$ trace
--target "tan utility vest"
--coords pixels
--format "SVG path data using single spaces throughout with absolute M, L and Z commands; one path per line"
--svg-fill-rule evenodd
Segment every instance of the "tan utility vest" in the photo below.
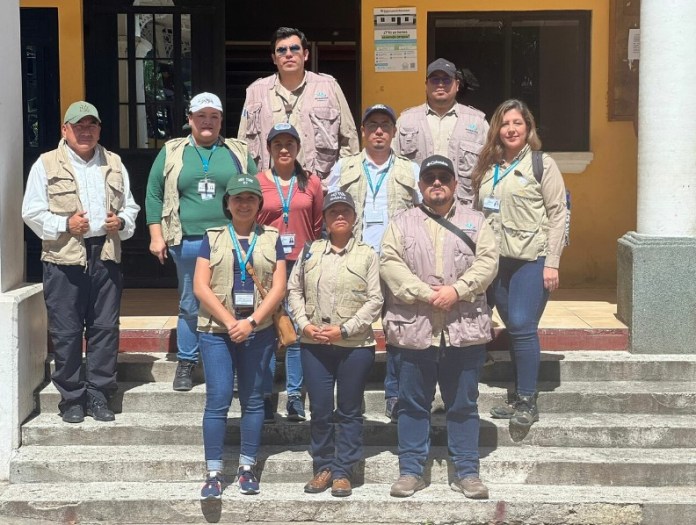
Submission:
M 416 191 L 416 184 L 411 161 L 405 157 L 395 155 L 393 164 L 387 178 L 387 186 L 388 216 L 390 220 L 394 215 L 400 211 L 411 208 L 415 205 Z M 353 230 L 355 238 L 362 240 L 363 216 L 366 198 L 369 187 L 363 167 L 363 162 L 366 158 L 365 151 L 342 159 L 341 164 L 341 170 L 339 182 L 341 190 L 352 196 L 356 206 L 356 214 L 358 218 Z
M 548 220 L 540 183 L 534 178 L 531 149 L 522 158 L 514 170 L 501 179 L 495 187 L 495 197 L 500 200 L 500 212 L 487 213 L 487 220 L 494 231 L 500 252 L 500 256 L 532 261 L 548 253 Z M 479 194 L 480 203 L 493 193 L 494 170 L 492 166 L 483 176 Z
M 79 196 L 79 189 L 65 140 L 61 139 L 57 148 L 41 155 L 48 182 L 48 208 L 50 212 L 67 218 L 84 209 Z M 100 167 L 105 179 L 106 211 L 116 213 L 123 209 L 125 203 L 123 171 L 121 160 L 119 156 L 106 150 L 98 144 L 95 152 L 102 163 Z M 83 237 L 64 232 L 57 240 L 43 240 L 41 261 L 64 265 L 87 266 L 87 254 Z M 117 232 L 107 234 L 100 256 L 101 260 L 109 260 L 120 264 L 121 256 L 120 239 Z
M 485 119 L 485 114 L 469 106 L 457 104 L 456 109 L 458 117 L 449 141 L 448 156 L 452 161 L 457 172 L 457 198 L 466 205 L 471 206 L 473 198 L 471 175 L 486 140 L 488 125 Z M 427 120 L 427 104 L 407 109 L 399 117 L 398 143 L 401 155 L 415 161 L 420 166 L 423 160 L 434 153 L 434 143 L 431 131 Z
M 298 113 L 300 123 L 301 145 L 304 158 L 304 168 L 311 173 L 315 173 L 322 179 L 326 178 L 339 156 L 340 150 L 339 135 L 341 120 L 341 113 L 337 101 L 334 78 L 329 75 L 306 71 L 306 83 L 299 106 L 293 110 Z M 273 75 L 257 80 L 247 88 L 245 110 L 247 114 L 246 134 L 245 138 L 259 170 L 270 168 L 270 156 L 266 146 L 266 138 L 274 125 L 271 98 L 277 75 Z
M 206 231 L 211 248 L 209 264 L 211 271 L 211 279 L 210 286 L 213 292 L 220 301 L 230 312 L 234 313 L 234 297 L 233 293 L 234 279 L 234 263 L 235 259 L 234 246 L 227 225 L 209 229 Z M 266 290 L 270 290 L 276 262 L 276 245 L 279 235 L 277 229 L 269 226 L 257 225 L 257 231 L 258 239 L 252 253 L 254 271 Z M 200 332 L 226 333 L 227 330 L 223 324 L 209 313 L 202 303 L 199 308 L 197 327 Z M 272 324 L 272 318 L 270 314 L 266 319 L 256 319 L 258 326 L 255 330 L 266 328 Z M 261 301 L 260 293 L 255 286 L 254 309 L 257 309 Z
M 437 268 L 435 249 L 431 239 L 429 220 L 420 208 L 414 208 L 394 217 L 393 222 L 403 234 L 404 261 L 411 272 L 428 285 L 452 285 L 471 265 L 476 257 L 466 243 L 453 233 L 443 228 L 445 255 L 442 262 L 443 276 L 433 276 L 433 270 Z M 408 304 L 398 299 L 387 289 L 385 295 L 385 313 L 383 322 L 387 343 L 401 348 L 424 349 L 431 347 L 433 334 L 432 315 L 433 307 L 421 301 Z M 459 301 L 445 316 L 444 328 L 448 331 L 450 346 L 463 347 L 485 343 L 491 340 L 491 314 L 484 294 L 479 294 L 473 302 Z M 476 242 L 485 217 L 480 213 L 457 202 L 455 213 L 449 220 L 462 229 Z
M 330 271 L 339 271 L 334 292 L 336 309 L 331 312 L 319 312 L 318 285 L 322 272 L 327 270 L 323 260 L 330 242 L 324 238 L 312 242 L 310 249 L 311 258 L 299 260 L 296 264 L 303 264 L 304 280 L 304 293 L 306 314 L 311 324 L 318 326 L 327 323 L 321 318 L 327 316 L 331 318 L 328 324 L 339 326 L 351 319 L 367 300 L 367 276 L 371 259 L 374 255 L 374 250 L 369 246 L 354 239 L 346 254 L 345 264 L 337 268 L 331 267 Z M 369 327 L 367 331 L 357 333 L 342 342 L 342 346 L 363 347 L 375 345 L 373 329 Z M 305 338 L 305 342 L 314 342 Z
M 164 185 L 163 204 L 161 225 L 163 238 L 167 246 L 175 246 L 180 244 L 182 239 L 182 228 L 179 213 L 179 202 L 178 179 L 183 167 L 183 156 L 185 147 L 190 143 L 189 137 L 172 139 L 165 143 L 166 155 L 164 167 Z M 236 139 L 226 138 L 223 143 L 239 162 L 243 171 L 247 171 L 248 150 L 245 143 Z

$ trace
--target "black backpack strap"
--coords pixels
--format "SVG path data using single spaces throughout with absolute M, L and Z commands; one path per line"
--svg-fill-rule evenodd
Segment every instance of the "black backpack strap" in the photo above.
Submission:
M 476 254 L 476 245 L 469 235 L 448 220 L 430 211 L 422 203 L 418 206 L 424 213 L 439 224 L 453 233 L 463 241 L 464 241 L 474 254 Z
M 543 151 L 532 151 L 532 164 L 534 177 L 538 183 L 541 183 L 542 176 L 544 171 L 543 166 Z

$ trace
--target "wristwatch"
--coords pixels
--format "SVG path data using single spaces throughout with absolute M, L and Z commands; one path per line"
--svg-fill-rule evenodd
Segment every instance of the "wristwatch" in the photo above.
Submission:
M 342 339 L 344 339 L 344 340 L 348 338 L 348 334 L 347 330 L 344 325 L 341 325 L 340 327 L 340 331 Z
M 251 314 L 246 318 L 246 322 L 247 321 L 251 324 L 252 328 L 256 328 L 257 327 L 257 323 Z
M 121 217 L 119 217 L 120 224 L 119 229 L 119 231 L 123 231 L 125 227 L 126 222 L 124 221 L 126 220 Z

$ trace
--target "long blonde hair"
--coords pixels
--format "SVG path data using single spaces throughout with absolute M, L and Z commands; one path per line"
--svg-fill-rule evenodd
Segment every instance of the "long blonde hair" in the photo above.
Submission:
M 504 148 L 500 138 L 500 131 L 505 113 L 514 109 L 520 112 L 526 124 L 527 130 L 527 142 L 532 150 L 539 150 L 542 144 L 537 132 L 535 120 L 527 105 L 523 101 L 516 99 L 509 99 L 499 105 L 492 116 L 486 142 L 482 150 L 477 163 L 472 173 L 472 188 L 477 195 L 483 176 L 490 167 L 500 162 L 503 157 L 504 152 Z

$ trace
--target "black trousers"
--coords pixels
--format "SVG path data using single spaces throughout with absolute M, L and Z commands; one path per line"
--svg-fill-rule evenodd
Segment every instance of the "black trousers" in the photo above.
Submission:
M 60 265 L 44 262 L 43 267 L 44 296 L 47 309 L 49 332 L 52 340 L 55 359 L 55 371 L 52 375 L 52 380 L 61 395 L 60 410 L 64 411 L 69 405 L 77 403 L 85 404 L 88 395 L 106 401 L 117 389 L 116 368 L 119 339 L 119 326 L 120 308 L 123 280 L 120 265 L 111 261 L 103 261 L 99 258 L 105 237 L 87 239 L 87 267 L 71 265 Z M 83 337 L 86 341 L 86 364 L 84 372 L 82 359 Z

